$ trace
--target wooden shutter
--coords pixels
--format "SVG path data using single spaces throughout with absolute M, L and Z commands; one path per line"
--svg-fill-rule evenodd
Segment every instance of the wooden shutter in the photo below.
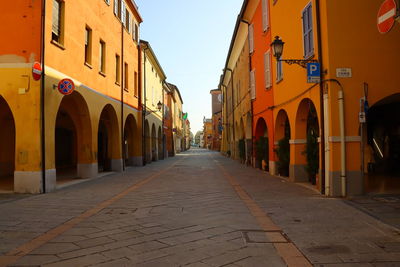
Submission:
M 249 33 L 248 39 L 249 37 L 249 45 L 250 53 L 253 53 L 254 51 L 254 25 L 252 24 L 250 25 L 249 26 L 249 31 L 248 35 Z
M 309 57 L 314 53 L 313 36 L 312 12 L 312 5 L 310 4 L 303 10 L 302 14 L 303 28 L 303 36 L 304 56 L 305 58 Z
M 135 22 L 135 38 L 136 42 L 139 42 L 139 28 L 137 24 Z
M 119 8 L 118 5 L 118 0 L 114 0 L 114 13 L 117 17 L 118 16 L 118 12 Z
M 267 31 L 267 30 L 269 26 L 269 11 L 268 0 L 262 0 L 262 15 L 263 31 Z
M 129 16 L 127 16 L 128 28 L 128 32 L 131 33 L 132 29 L 132 22 L 131 15 L 128 11 L 127 15 Z
M 121 1 L 121 20 L 124 26 L 126 27 L 126 11 L 125 2 L 123 1 Z
M 256 99 L 256 92 L 255 75 L 255 70 L 252 70 L 250 73 L 250 92 L 251 98 L 252 100 Z
M 52 18 L 52 32 L 58 36 L 59 36 L 60 32 L 60 13 L 61 6 L 59 1 L 55 0 L 53 2 L 53 8 L 52 13 L 53 11 Z
M 264 66 L 265 84 L 265 88 L 270 88 L 271 86 L 271 66 L 270 55 L 270 51 L 269 51 L 264 54 Z

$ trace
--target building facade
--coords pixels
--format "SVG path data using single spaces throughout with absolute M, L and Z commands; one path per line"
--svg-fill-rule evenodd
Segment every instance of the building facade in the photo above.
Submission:
M 212 127 L 213 133 L 211 149 L 214 150 L 219 151 L 221 150 L 222 128 L 222 95 L 223 97 L 221 90 L 217 89 L 209 91 L 211 95 L 212 113 Z
M 140 137 L 141 127 L 140 93 L 138 79 L 140 69 L 138 53 L 139 27 L 142 20 L 134 1 L 115 1 L 111 2 L 93 0 L 76 2 L 54 0 L 46 2 L 45 8 L 40 1 L 5 4 L 1 18 L 3 25 L 18 25 L 18 27 L 2 27 L 0 31 L 3 36 L 9 36 L 8 42 L 0 43 L 0 116 L 6 131 L 2 131 L 2 142 L 7 143 L 1 151 L 1 176 L 7 189 L 22 193 L 35 193 L 52 191 L 65 180 L 80 178 L 94 178 L 102 171 L 122 171 L 126 165 L 141 165 L 141 141 Z M 19 36 L 28 36 L 27 41 L 21 42 Z M 31 70 L 35 64 L 43 71 Z M 46 16 L 41 20 L 44 8 Z M 88 12 L 93 16 L 86 16 Z
M 144 147 L 145 163 L 150 163 L 164 158 L 164 132 L 163 128 L 164 119 L 163 121 L 164 101 L 164 85 L 166 78 L 166 76 L 157 58 L 155 53 L 148 42 L 140 39 L 140 47 L 141 45 L 143 67 L 142 76 L 143 100 L 144 106 L 143 110 L 144 132 L 144 137 L 145 143 Z

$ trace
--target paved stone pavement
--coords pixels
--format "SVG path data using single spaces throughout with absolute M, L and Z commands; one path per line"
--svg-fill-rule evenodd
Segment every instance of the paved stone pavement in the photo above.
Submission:
M 311 190 L 238 163 L 216 153 L 196 149 L 166 160 L 153 163 L 142 168 L 132 168 L 122 174 L 115 174 L 72 186 L 49 194 L 26 197 L 0 203 L 0 266 L 252 266 L 400 266 L 400 232 L 339 199 L 326 198 Z

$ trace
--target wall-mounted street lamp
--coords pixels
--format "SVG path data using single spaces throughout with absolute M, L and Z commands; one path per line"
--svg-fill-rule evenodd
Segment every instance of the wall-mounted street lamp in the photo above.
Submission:
M 273 55 L 278 61 L 281 61 L 286 63 L 290 65 L 295 64 L 299 65 L 304 68 L 307 68 L 307 63 L 319 62 L 317 60 L 311 59 L 307 60 L 301 59 L 281 59 L 281 57 L 283 53 L 284 44 L 285 44 L 280 38 L 279 36 L 276 36 L 274 40 L 271 44 Z
M 157 110 L 153 110 L 149 109 L 151 110 L 146 110 L 146 116 L 152 114 L 150 113 L 154 113 L 158 111 L 160 112 L 162 108 L 163 103 L 162 105 L 161 101 L 160 100 L 157 104 Z

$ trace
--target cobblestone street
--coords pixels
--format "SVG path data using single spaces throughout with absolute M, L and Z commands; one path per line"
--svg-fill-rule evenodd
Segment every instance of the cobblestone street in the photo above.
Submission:
M 324 197 L 309 189 L 240 164 L 219 154 L 199 149 L 192 149 L 173 158 L 153 163 L 142 168 L 132 168 L 121 174 L 114 174 L 75 185 L 44 195 L 8 198 L 0 203 L 0 266 L 287 266 L 400 266 L 400 236 L 398 230 L 385 224 L 338 199 Z

